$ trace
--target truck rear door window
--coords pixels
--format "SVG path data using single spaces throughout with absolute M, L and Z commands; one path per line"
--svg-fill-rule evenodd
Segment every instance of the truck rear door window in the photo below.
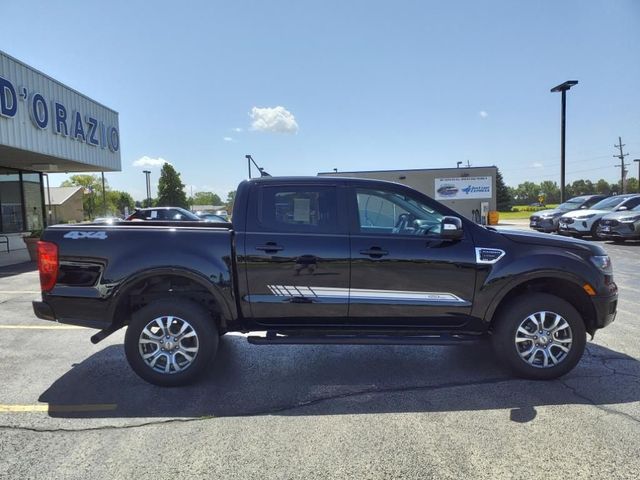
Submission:
M 260 225 L 265 229 L 277 231 L 315 233 L 338 233 L 336 191 L 334 187 L 275 186 L 262 188 L 259 216 Z

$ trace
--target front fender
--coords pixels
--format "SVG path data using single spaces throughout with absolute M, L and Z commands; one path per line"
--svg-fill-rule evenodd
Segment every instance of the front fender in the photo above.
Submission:
M 484 270 L 479 272 L 478 283 L 479 287 L 474 304 L 473 315 L 489 323 L 502 300 L 514 289 L 534 280 L 543 279 L 551 279 L 567 281 L 581 288 L 588 282 L 597 292 L 606 288 L 604 284 L 604 275 L 599 274 L 590 262 L 575 252 L 561 251 L 557 253 L 547 252 L 543 253 L 527 252 L 519 257 L 510 260 L 507 256 L 494 265 L 488 265 Z

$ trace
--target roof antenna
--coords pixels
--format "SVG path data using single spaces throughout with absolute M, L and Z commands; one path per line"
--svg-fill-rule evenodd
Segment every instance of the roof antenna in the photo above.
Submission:
M 260 173 L 260 177 L 270 177 L 272 176 L 263 169 L 263 168 L 258 165 L 252 157 L 252 156 L 248 154 L 244 156 L 246 158 L 248 163 L 248 167 L 249 179 L 253 178 L 252 177 L 252 173 L 251 164 L 253 163 Z

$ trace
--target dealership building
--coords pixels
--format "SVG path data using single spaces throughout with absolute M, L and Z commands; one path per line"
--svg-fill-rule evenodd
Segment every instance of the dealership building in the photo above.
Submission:
M 324 176 L 338 176 L 384 180 L 403 184 L 413 188 L 446 205 L 458 213 L 479 223 L 488 224 L 489 211 L 496 211 L 496 183 L 497 169 L 494 165 L 485 167 L 476 167 L 425 169 L 337 172 L 322 172 L 317 175 Z
M 43 73 L 0 51 L 0 236 L 9 239 L 9 247 L 20 244 L 21 234 L 45 227 L 50 220 L 44 204 L 51 204 L 47 201 L 48 173 L 56 173 L 121 171 L 119 126 L 117 112 L 68 87 Z

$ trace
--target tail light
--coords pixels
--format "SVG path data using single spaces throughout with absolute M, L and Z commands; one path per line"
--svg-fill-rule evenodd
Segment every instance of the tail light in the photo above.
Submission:
M 38 241 L 38 265 L 40 278 L 41 290 L 47 292 L 52 290 L 55 285 L 57 280 L 59 264 L 58 259 L 58 248 L 56 244 L 44 241 Z

